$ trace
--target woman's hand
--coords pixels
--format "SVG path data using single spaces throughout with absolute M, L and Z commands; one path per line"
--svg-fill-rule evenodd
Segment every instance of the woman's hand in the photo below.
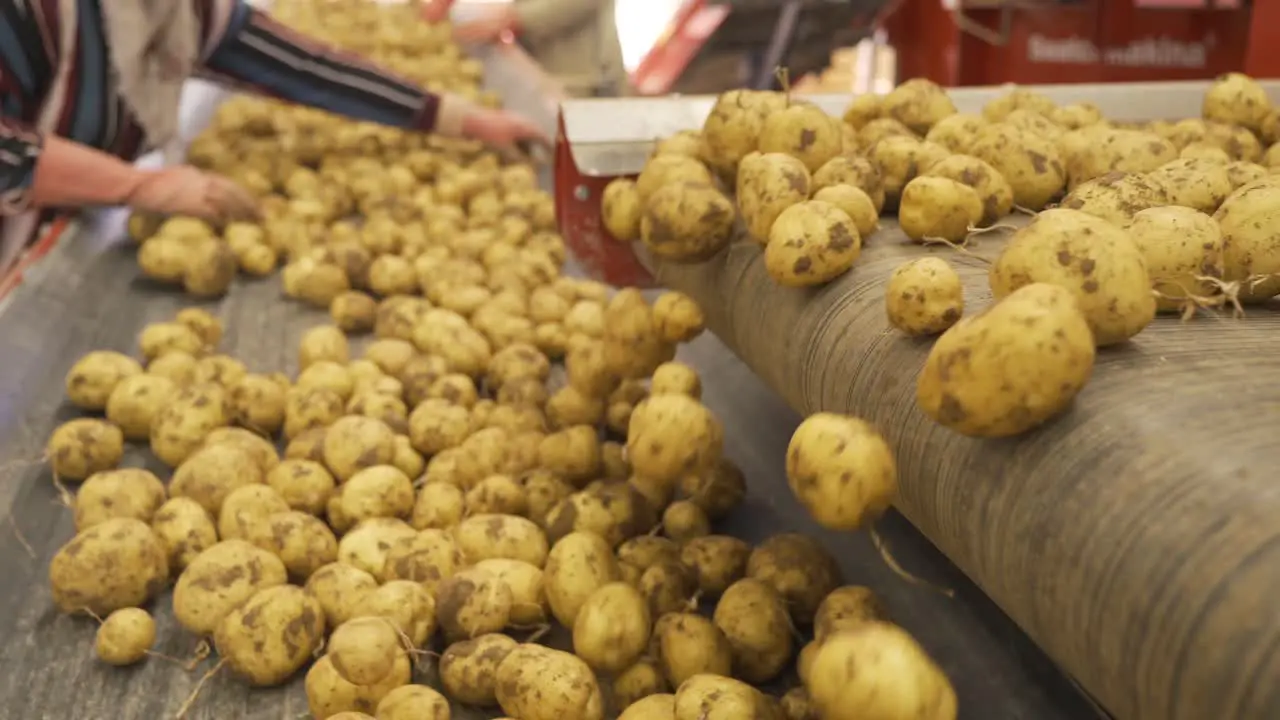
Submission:
M 459 43 L 470 44 L 490 44 L 503 40 L 506 35 L 514 32 L 517 24 L 517 20 L 514 9 L 508 6 L 486 10 L 482 15 L 465 22 L 455 24 L 454 31 L 454 37 Z
M 188 166 L 179 166 L 150 172 L 137 184 L 126 199 L 126 204 L 135 209 L 162 214 L 194 216 L 216 223 L 240 220 L 256 220 L 260 218 L 258 203 L 254 196 L 229 179 Z
M 530 121 L 518 115 L 505 111 L 477 107 L 470 110 L 463 120 L 462 133 L 466 137 L 483 141 L 488 144 L 501 149 L 511 149 L 523 144 L 538 144 L 550 149 L 551 142 L 540 129 Z

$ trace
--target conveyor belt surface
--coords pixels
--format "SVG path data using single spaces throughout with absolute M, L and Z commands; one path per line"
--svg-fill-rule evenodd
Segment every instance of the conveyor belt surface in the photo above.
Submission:
M 136 334 L 148 323 L 166 319 L 193 300 L 155 288 L 139 277 L 130 242 L 124 239 L 121 212 L 103 214 L 73 228 L 0 312 L 0 549 L 0 668 L 0 718 L 66 720 L 157 720 L 173 716 L 212 661 L 191 674 L 156 657 L 135 669 L 110 669 L 92 658 L 93 620 L 57 615 L 49 599 L 46 567 L 55 550 L 72 535 L 72 515 L 58 503 L 50 475 L 38 460 L 51 428 L 77 414 L 64 401 L 63 376 L 79 355 L 97 348 L 134 351 Z M 904 582 L 887 570 L 865 536 L 817 532 L 789 493 L 782 476 L 784 449 L 798 417 L 715 338 L 706 336 L 683 350 L 683 358 L 702 371 L 707 402 L 726 422 L 726 450 L 747 472 L 752 496 L 723 529 L 754 541 L 782 531 L 813 532 L 841 559 L 848 581 L 872 586 L 885 597 L 896 619 L 922 640 L 953 677 L 962 699 L 962 717 L 973 720 L 1074 720 L 1093 717 L 1092 711 L 1041 653 L 921 536 L 895 514 L 880 529 L 900 563 L 933 582 L 957 590 L 955 599 Z M 239 282 L 224 300 L 204 305 L 219 315 L 228 329 L 221 350 L 244 360 L 253 370 L 296 372 L 296 343 L 307 328 L 328 322 L 325 314 L 283 299 L 276 279 Z M 194 720 L 288 720 L 307 716 L 301 678 L 279 690 L 252 690 L 225 676 L 209 684 L 188 716 Z M 172 621 L 167 594 L 155 603 L 159 628 L 158 653 L 187 658 L 197 642 Z M 500 57 L 490 58 L 490 77 L 513 105 L 536 115 L 539 98 L 527 94 L 524 106 L 511 87 L 528 88 L 531 84 Z M 125 464 L 163 470 L 143 450 L 132 449 Z M 466 720 L 498 715 L 458 707 L 454 716 Z M 197 104 L 183 114 L 192 119 L 208 114 Z

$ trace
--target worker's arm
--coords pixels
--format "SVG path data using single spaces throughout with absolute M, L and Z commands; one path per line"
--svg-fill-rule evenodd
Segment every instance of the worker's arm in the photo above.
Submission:
M 601 5 L 602 0 L 515 0 L 512 5 L 519 33 L 536 40 L 554 37 L 568 29 L 588 22 Z
M 380 67 L 287 28 L 243 0 L 195 0 L 203 23 L 202 71 L 221 82 L 353 118 L 406 129 L 432 130 L 447 135 L 460 135 L 467 105 L 457 97 L 434 95 Z

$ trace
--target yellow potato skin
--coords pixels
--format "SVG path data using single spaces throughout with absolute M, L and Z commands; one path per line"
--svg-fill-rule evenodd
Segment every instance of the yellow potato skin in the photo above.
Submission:
M 824 641 L 809 671 L 806 685 L 812 701 L 824 720 L 955 720 L 959 711 L 955 691 L 945 674 L 906 631 L 887 623 L 871 623 L 858 629 L 842 632 Z
M 1030 430 L 1064 410 L 1090 378 L 1096 352 L 1091 331 L 1071 291 L 1059 286 L 1039 283 L 1021 288 L 982 313 L 962 320 L 938 339 L 927 358 L 917 382 L 917 404 L 931 419 L 956 432 L 977 437 L 1007 437 Z
M 769 233 L 769 242 L 765 249 L 765 266 L 768 273 L 777 283 L 786 287 L 804 287 L 825 284 L 849 270 L 861 254 L 861 238 L 853 221 L 845 212 L 832 204 L 817 200 L 810 200 L 787 208 L 778 217 Z
M 962 282 L 953 267 L 941 258 L 929 256 L 911 260 L 895 269 L 888 281 L 885 291 L 886 314 L 890 324 L 908 335 L 917 336 L 936 334 L 945 331 L 961 318 L 965 308 Z

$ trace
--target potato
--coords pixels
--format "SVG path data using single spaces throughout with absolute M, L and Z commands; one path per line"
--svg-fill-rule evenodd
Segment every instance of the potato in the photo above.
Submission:
M 174 350 L 167 353 L 151 361 L 147 367 L 147 374 L 168 379 L 178 387 L 183 387 L 193 382 L 197 360 L 193 355 L 187 352 Z
M 284 421 L 286 409 L 286 388 L 268 376 L 249 374 L 230 388 L 229 397 L 232 415 L 236 423 L 255 432 L 273 435 L 279 431 Z
M 187 246 L 184 251 L 188 253 L 182 279 L 184 290 L 191 295 L 206 298 L 218 297 L 226 293 L 233 281 L 238 269 L 236 258 L 226 243 L 219 241 L 193 243 Z
M 938 123 L 957 112 L 952 100 L 941 87 L 929 80 L 921 78 L 913 78 L 905 81 L 884 96 L 881 104 L 882 112 L 887 116 L 899 121 L 916 133 L 923 135 Z
M 1242 187 L 1225 200 L 1213 217 L 1221 228 L 1224 247 L 1224 281 L 1240 283 L 1239 298 L 1246 302 L 1262 301 L 1280 294 L 1280 280 L 1275 275 L 1280 269 L 1280 254 L 1276 250 L 1276 239 L 1270 229 L 1276 221 L 1277 199 L 1280 199 L 1280 183 L 1268 177 Z
M 663 187 L 680 182 L 691 182 L 712 183 L 712 176 L 706 165 L 696 158 L 680 155 L 655 155 L 648 160 L 637 177 L 633 188 L 642 207 L 651 202 L 651 198 Z
M 815 707 L 823 718 L 831 720 L 848 720 L 870 718 L 936 718 L 940 720 L 953 720 L 958 716 L 956 694 L 947 677 L 911 636 L 901 629 L 888 623 L 869 623 L 859 628 L 838 633 L 825 640 L 813 661 L 806 686 Z
M 1040 93 L 1022 88 L 1015 88 L 1008 93 L 989 102 L 982 110 L 982 116 L 990 122 L 997 122 L 1004 119 L 1007 115 L 1016 110 L 1023 109 L 1035 111 L 1047 116 L 1052 115 L 1056 107 L 1054 102 Z
M 291 509 L 319 516 L 323 513 L 336 484 L 331 474 L 319 463 L 309 460 L 287 459 L 282 461 L 266 475 L 265 482 L 281 496 Z
M 267 518 L 272 514 L 289 511 L 289 507 L 282 497 L 266 484 L 252 484 L 239 487 L 228 494 L 220 507 L 218 515 L 218 534 L 221 539 L 241 539 L 260 544 L 266 542 Z
M 197 384 L 180 389 L 154 418 L 150 438 L 150 448 L 157 458 L 170 467 L 178 467 L 199 450 L 208 434 L 214 430 L 230 424 L 231 416 L 227 393 L 221 386 L 214 384 Z
M 418 405 L 409 416 L 408 436 L 415 450 L 429 456 L 459 445 L 468 437 L 472 429 L 471 417 L 467 408 L 456 405 L 442 399 L 437 398 L 425 401 Z
M 194 331 L 185 325 L 177 322 L 163 322 L 150 324 L 143 328 L 138 340 L 141 353 L 148 362 L 154 361 L 171 352 L 183 352 L 197 357 L 202 355 L 209 349 L 204 340 Z
M 621 706 L 625 708 L 617 720 L 669 720 L 675 717 L 675 695 L 668 693 L 650 695 L 639 699 L 629 705 Z
M 307 391 L 315 389 L 326 389 L 332 391 L 341 397 L 343 401 L 350 400 L 354 392 L 354 380 L 345 366 L 331 361 L 318 361 L 313 363 L 301 372 L 293 386 L 297 391 Z
M 906 184 L 929 169 L 950 154 L 945 148 L 918 139 L 913 136 L 891 136 L 877 142 L 868 150 L 868 157 L 879 171 L 889 205 L 896 206 L 897 200 Z
M 708 536 L 711 532 L 710 520 L 700 506 L 690 500 L 680 500 L 671 504 L 663 511 L 661 523 L 664 535 L 679 543 L 684 543 L 697 537 Z
M 334 326 L 319 326 L 310 329 L 304 333 L 300 341 L 299 350 L 299 363 L 300 369 L 305 369 L 314 362 L 323 361 L 329 361 L 345 365 L 350 359 L 349 343 L 340 329 Z
M 793 650 L 791 623 L 783 597 L 770 585 L 752 578 L 745 578 L 728 587 L 717 603 L 712 621 L 724 634 L 732 650 L 735 675 L 753 683 L 766 683 L 776 678 L 791 659 Z
M 789 444 L 786 463 L 788 482 L 793 492 L 818 524 L 828 529 L 852 531 L 879 517 L 892 503 L 897 491 L 896 466 L 892 452 L 885 440 L 869 423 L 857 418 L 830 413 L 817 413 L 806 418 L 795 431 Z
M 941 146 L 953 153 L 967 153 L 974 142 L 979 130 L 989 124 L 985 119 L 980 116 L 966 113 L 954 113 L 940 119 L 929 128 L 925 137 L 927 141 Z
M 838 185 L 849 185 L 862 190 L 872 202 L 877 216 L 885 204 L 885 195 L 881 173 L 868 159 L 858 155 L 844 154 L 829 161 L 813 174 L 811 181 L 811 188 L 816 199 L 816 194 L 822 190 Z M 856 221 L 860 218 L 851 215 Z
M 532 644 L 525 643 L 511 650 L 498 666 L 496 678 L 495 694 L 502 711 L 508 715 L 525 720 L 604 720 L 604 698 L 594 675 L 584 662 L 571 654 Z
M 786 97 L 779 93 L 750 90 L 731 90 L 718 96 L 702 127 L 701 159 L 715 171 L 726 178 L 733 178 L 739 170 L 739 164 L 745 156 L 757 149 L 761 133 L 767 117 L 773 112 L 783 109 L 787 103 Z
M 409 518 L 415 501 L 413 487 L 410 478 L 392 465 L 376 465 L 357 471 L 343 487 L 340 502 L 344 516 L 357 523 L 374 518 Z M 333 435 L 332 428 L 328 436 Z
M 902 190 L 898 214 L 900 226 L 905 234 L 914 241 L 927 241 L 940 239 L 955 243 L 962 243 L 983 217 L 984 209 L 983 203 L 977 192 L 967 185 L 945 177 L 921 176 L 910 181 Z
M 703 673 L 726 675 L 730 673 L 732 662 L 732 649 L 722 631 L 709 619 L 694 612 L 665 614 L 652 630 L 656 641 L 655 653 L 660 661 L 667 680 L 672 687 L 678 687 L 690 678 Z
M 1232 157 L 1223 149 L 1207 142 L 1191 142 L 1179 151 L 1179 158 L 1206 161 L 1226 165 L 1232 163 Z
M 1178 159 L 1162 165 L 1148 174 L 1148 178 L 1162 187 L 1168 199 L 1169 204 L 1188 207 L 1206 213 L 1214 212 L 1234 190 L 1229 173 L 1225 164 L 1206 160 Z
M 257 687 L 268 687 L 282 684 L 307 663 L 324 640 L 325 626 L 323 610 L 317 600 L 301 588 L 289 585 L 261 589 L 223 617 L 214 634 L 214 644 L 218 654 L 235 674 Z
M 344 535 L 339 543 L 339 561 L 353 565 L 368 572 L 381 581 L 389 549 L 402 539 L 415 537 L 416 533 L 411 527 L 399 519 L 386 517 L 374 517 L 360 522 Z
M 463 491 L 456 486 L 446 483 L 428 483 L 418 492 L 414 507 L 411 513 L 410 523 L 415 529 L 422 530 L 430 528 L 450 528 L 460 523 L 465 511 L 465 497 Z
M 707 595 L 719 595 L 732 584 L 743 577 L 751 548 L 743 541 L 735 537 L 724 535 L 709 535 L 691 539 L 681 550 L 681 561 L 694 571 L 700 591 Z
M 345 681 L 334 668 L 331 659 L 326 655 L 317 660 L 306 674 L 305 689 L 311 714 L 316 718 L 327 718 L 331 720 L 348 720 L 340 716 L 350 713 L 355 716 L 350 719 L 355 720 L 362 711 L 373 712 L 392 691 L 408 684 L 412 674 L 412 665 L 407 653 L 402 653 L 397 656 L 392 672 L 382 682 L 371 686 L 358 686 Z
M 95 638 L 95 653 L 99 659 L 110 665 L 121 667 L 135 664 L 143 660 L 149 653 L 156 640 L 156 623 L 147 611 L 137 608 L 123 608 L 111 612 L 98 628 Z
M 746 486 L 745 477 L 740 469 L 730 460 L 722 457 L 713 468 L 684 475 L 680 481 L 680 492 L 688 499 L 698 504 L 712 521 L 718 520 L 740 505 L 746 494 Z
M 682 475 L 712 467 L 719 461 L 723 451 L 723 429 L 718 419 L 698 401 L 685 395 L 670 394 L 653 396 L 639 403 L 634 410 L 628 432 L 627 447 L 629 458 L 636 473 L 649 478 L 673 482 Z
M 670 539 L 651 535 L 644 535 L 624 541 L 616 550 L 616 557 L 618 562 L 631 565 L 643 570 L 662 563 L 678 563 L 680 558 L 680 546 Z
M 702 388 L 701 381 L 695 369 L 683 363 L 673 361 L 661 364 L 655 371 L 651 380 L 651 393 L 656 395 L 661 394 L 679 394 L 686 395 L 696 400 L 701 398 Z M 627 426 L 629 426 L 631 412 L 627 415 Z
M 97 473 L 113 469 L 118 465 L 123 455 L 124 435 L 118 427 L 106 421 L 88 418 L 78 418 L 59 425 L 52 433 L 47 444 L 45 454 L 55 478 L 59 480 L 74 481 L 83 480 Z
M 375 715 L 381 720 L 450 720 L 450 707 L 448 699 L 432 688 L 421 685 L 404 685 L 391 691 L 378 703 Z
M 382 573 L 387 579 L 412 581 L 420 584 L 434 595 L 440 581 L 451 576 L 466 565 L 465 558 L 451 534 L 437 529 L 427 529 L 410 536 L 405 536 L 393 542 L 387 552 Z
M 80 532 L 112 518 L 131 518 L 149 523 L 166 498 L 165 487 L 152 472 L 138 468 L 124 468 L 95 473 L 84 482 L 75 495 L 74 510 L 76 531 Z
M 355 685 L 374 685 L 386 679 L 392 672 L 399 656 L 404 650 L 399 629 L 388 620 L 380 617 L 357 617 L 342 624 L 335 629 L 326 646 L 327 655 L 334 669 L 341 678 Z
M 479 514 L 507 515 L 524 516 L 527 511 L 527 501 L 524 494 L 524 488 L 512 477 L 505 475 L 491 475 L 480 482 L 466 492 L 465 505 L 468 513 Z
M 330 316 L 336 326 L 344 332 L 354 334 L 362 334 L 372 331 L 375 323 L 377 311 L 377 302 L 371 295 L 358 291 L 345 291 L 334 297 L 329 307 Z
M 523 487 L 526 500 L 528 517 L 544 528 L 548 515 L 561 501 L 573 494 L 575 488 L 555 475 L 544 470 L 537 469 L 522 476 L 520 481 Z M 427 492 L 428 487 L 423 487 L 421 494 Z
M 1129 339 L 1148 325 L 1154 317 L 1156 308 L 1149 277 L 1140 251 L 1126 231 L 1083 212 L 1067 209 L 1054 209 L 1043 212 L 1013 236 L 991 268 L 990 281 L 995 298 L 1001 299 L 1023 286 L 1041 281 L 1068 288 L 1076 298 L 1099 346 L 1113 345 Z
M 1064 197 L 1059 207 L 1084 212 L 1103 219 L 1121 227 L 1128 227 L 1136 213 L 1149 208 L 1168 204 L 1169 198 L 1164 184 L 1147 174 L 1115 172 L 1105 174 L 1080 184 Z
M 499 665 L 518 644 L 515 640 L 503 634 L 491 633 L 451 644 L 440 657 L 439 674 L 442 687 L 449 697 L 463 704 L 482 707 L 497 706 L 496 689 L 496 676 Z
M 808 199 L 811 189 L 811 179 L 809 171 L 801 160 L 783 153 L 753 153 L 743 159 L 737 178 L 736 197 L 746 228 L 751 236 L 759 243 L 766 244 L 771 240 L 770 232 L 776 220 L 787 209 Z
M 304 582 L 320 568 L 337 561 L 338 541 L 328 526 L 314 516 L 303 512 L 289 510 L 255 518 L 265 526 L 250 533 L 250 538 L 258 545 L 278 556 L 284 563 L 290 577 L 299 582 Z
M 613 238 L 623 242 L 631 242 L 640 238 L 640 224 L 644 206 L 637 188 L 636 182 L 628 178 L 618 178 L 606 185 L 601 197 L 601 217 L 605 228 Z
M 178 578 L 173 597 L 174 616 L 182 627 L 199 636 L 212 635 L 226 616 L 260 591 L 287 583 L 287 571 L 282 561 L 274 555 L 243 540 L 224 540 L 196 556 Z
M 214 383 L 229 389 L 248 374 L 246 366 L 239 360 L 223 355 L 209 355 L 198 359 L 194 375 L 194 381 L 198 383 Z
M 705 319 L 701 309 L 693 299 L 683 293 L 669 291 L 661 294 L 654 302 L 652 309 L 656 332 L 664 341 L 672 343 L 689 342 L 698 336 L 705 329 Z
M 164 548 L 156 534 L 141 520 L 126 517 L 108 519 L 79 533 L 56 553 L 51 562 L 49 572 L 53 601 L 60 611 L 66 613 L 89 612 L 103 617 L 118 609 L 143 605 L 161 591 L 167 583 L 169 569 Z
M 524 561 L 536 567 L 546 565 L 549 549 L 546 536 L 535 523 L 525 518 L 513 515 L 477 514 L 463 519 L 454 529 L 454 536 L 468 563 L 473 564 L 492 558 L 501 558 Z
M 553 615 L 565 627 L 571 629 L 584 603 L 598 589 L 621 578 L 620 570 L 608 544 L 601 536 L 588 532 L 573 532 L 558 540 L 548 554 L 543 577 L 545 594 Z
M 140 270 L 144 276 L 162 283 L 174 284 L 182 281 L 189 262 L 189 249 L 187 240 L 169 236 L 157 235 L 143 242 L 138 249 L 137 259 Z
M 1264 88 L 1254 79 L 1242 73 L 1232 72 L 1218 77 L 1206 92 L 1203 101 L 1202 114 L 1206 119 L 1240 126 L 1256 133 L 1260 132 L 1272 108 L 1270 100 Z
M 544 591 L 543 571 L 538 567 L 525 561 L 502 558 L 492 558 L 477 562 L 474 566 L 477 570 L 488 573 L 506 583 L 511 590 L 513 598 L 509 621 L 516 627 L 532 627 L 545 623 L 549 613 Z
M 799 625 L 810 625 L 824 599 L 839 586 L 842 579 L 840 569 L 834 557 L 812 538 L 800 534 L 789 533 L 771 536 L 752 551 L 747 563 L 746 576 L 764 583 L 779 594 L 792 618 Z
M 190 498 L 178 497 L 169 500 L 159 507 L 151 521 L 151 526 L 165 550 L 171 571 L 180 572 L 197 556 L 218 542 L 216 527 L 210 514 L 198 503 Z
M 786 287 L 804 287 L 824 284 L 844 273 L 856 262 L 861 252 L 861 238 L 851 218 L 837 206 L 818 200 L 811 200 L 791 206 L 781 213 L 773 225 L 765 251 L 766 270 L 775 281 Z
M 651 619 L 647 602 L 637 589 L 623 582 L 613 582 L 601 586 L 588 596 L 579 609 L 572 626 L 573 652 L 595 670 L 608 673 L 617 673 L 632 665 L 646 649 L 650 640 Z
M 783 720 L 821 720 L 810 698 L 807 690 L 802 687 L 796 687 L 785 693 L 780 700 L 780 709 Z
M 813 195 L 813 200 L 831 204 L 850 217 L 861 238 L 865 238 L 874 233 L 879 227 L 878 211 L 871 197 L 860 188 L 847 184 L 834 184 L 817 190 Z
M 677 182 L 665 185 L 656 191 L 648 201 L 641 219 L 639 238 L 655 257 L 677 263 L 692 263 L 708 260 L 728 245 L 733 235 L 737 214 L 733 201 L 711 184 L 702 182 Z
M 751 686 L 733 678 L 710 674 L 699 674 L 693 676 L 678 686 L 676 693 L 674 720 L 777 720 L 777 712 L 770 698 Z
M 883 95 L 866 94 L 853 97 L 850 104 L 842 115 L 842 119 L 844 123 L 856 129 L 861 127 L 873 120 L 883 117 Z
M 867 122 L 858 129 L 855 137 L 857 146 L 869 151 L 883 140 L 897 137 L 901 137 L 913 140 L 919 140 L 918 136 L 900 122 L 892 118 L 884 117 L 878 117 Z
M 840 154 L 843 148 L 843 138 L 840 121 L 816 106 L 804 103 L 792 103 L 786 108 L 769 114 L 765 119 L 760 132 L 757 149 L 761 154 L 780 153 L 789 155 L 801 161 L 810 172 L 816 171 L 832 158 Z
M 1211 297 L 1217 289 L 1211 280 L 1201 278 L 1221 278 L 1223 274 L 1223 240 L 1221 228 L 1210 216 L 1189 207 L 1168 206 L 1148 209 L 1137 213 L 1128 229 L 1130 235 L 1142 254 L 1154 287 L 1160 295 L 1157 299 L 1157 310 L 1174 311 L 1184 310 L 1193 299 Z
M 378 582 L 372 575 L 354 566 L 339 562 L 334 562 L 317 569 L 308 579 L 304 588 L 317 599 L 323 609 L 328 627 L 336 627 L 355 617 L 364 598 L 378 588 Z
M 1068 159 L 1066 165 L 1072 186 L 1105 174 L 1117 171 L 1135 173 L 1149 172 L 1178 158 L 1178 150 L 1171 142 L 1151 133 L 1133 130 L 1111 130 L 1097 137 L 1095 143 L 1085 151 Z
M 212 431 L 205 437 L 204 446 L 219 445 L 228 445 L 239 448 L 250 454 L 264 473 L 268 473 L 278 465 L 279 459 L 277 448 L 273 442 L 246 429 L 233 427 L 223 427 Z
M 1003 437 L 1019 434 L 1044 422 L 1066 409 L 1090 376 L 1095 356 L 1087 321 L 1069 289 L 1038 282 L 1015 291 L 984 312 L 961 321 L 938 340 L 926 360 L 917 384 L 917 404 L 931 418 L 954 431 L 977 437 Z M 793 488 L 811 487 L 798 475 Z M 823 497 L 818 506 L 828 506 L 834 500 Z M 808 489 L 816 503 L 820 494 Z M 887 473 L 893 466 L 876 465 Z M 886 462 L 890 458 L 887 447 L 883 451 Z
M 670 692 L 661 667 L 655 659 L 643 658 L 615 675 L 610 686 L 610 692 L 613 708 L 626 709 L 648 698 Z M 667 694 L 666 707 L 673 708 L 674 695 Z M 663 705 L 660 701 L 646 703 L 647 707 L 655 709 Z M 621 717 L 632 717 L 624 713 Z M 671 717 L 669 712 L 666 717 Z
M 261 467 L 247 450 L 234 445 L 220 444 L 201 448 L 184 461 L 175 471 L 170 482 L 169 490 L 172 497 L 189 497 L 197 502 L 211 515 L 218 516 L 227 497 L 235 490 L 250 485 L 262 484 L 264 480 L 264 474 Z
M 954 325 L 964 313 L 963 285 L 958 274 L 952 266 L 941 258 L 929 256 L 911 260 L 895 268 L 885 287 L 885 304 L 888 321 L 892 326 L 909 335 L 920 336 L 940 333 Z
M 989 164 L 973 156 L 956 154 L 945 158 L 934 164 L 923 176 L 928 177 L 947 178 L 974 189 L 982 205 L 981 223 L 990 224 L 1009 214 L 1013 205 L 1013 188 L 1002 174 Z
M 538 466 L 572 483 L 580 483 L 597 476 L 601 466 L 601 452 L 597 430 L 590 426 L 575 426 L 545 436 L 539 443 L 538 452 Z
M 390 580 L 374 590 L 361 596 L 353 615 L 357 617 L 377 617 L 387 619 L 399 630 L 402 640 L 414 648 L 420 648 L 427 644 L 436 629 L 435 602 L 432 596 L 422 584 L 407 580 Z
M 508 624 L 513 601 L 511 589 L 504 581 L 481 570 L 470 568 L 456 573 L 440 582 L 436 592 L 437 608 L 437 618 L 446 639 L 451 642 L 473 638 L 483 634 L 498 632 Z
M 1007 180 L 1012 189 L 1014 204 L 1035 211 L 1043 208 L 1065 189 L 1067 178 L 1067 171 L 1054 141 L 1002 123 L 995 123 L 980 130 L 969 153 L 988 164 Z
M 815 641 L 819 643 L 837 633 L 858 627 L 869 622 L 888 620 L 888 613 L 882 601 L 868 588 L 860 586 L 843 586 L 830 591 L 819 605 L 814 617 L 814 631 Z
M 117 386 L 124 380 L 134 376 L 141 376 L 143 372 L 142 365 L 137 361 L 121 353 L 110 351 L 93 351 L 80 358 L 71 368 L 65 380 L 66 391 L 68 399 L 79 408 L 90 411 L 102 411 L 106 409 L 109 400 Z

